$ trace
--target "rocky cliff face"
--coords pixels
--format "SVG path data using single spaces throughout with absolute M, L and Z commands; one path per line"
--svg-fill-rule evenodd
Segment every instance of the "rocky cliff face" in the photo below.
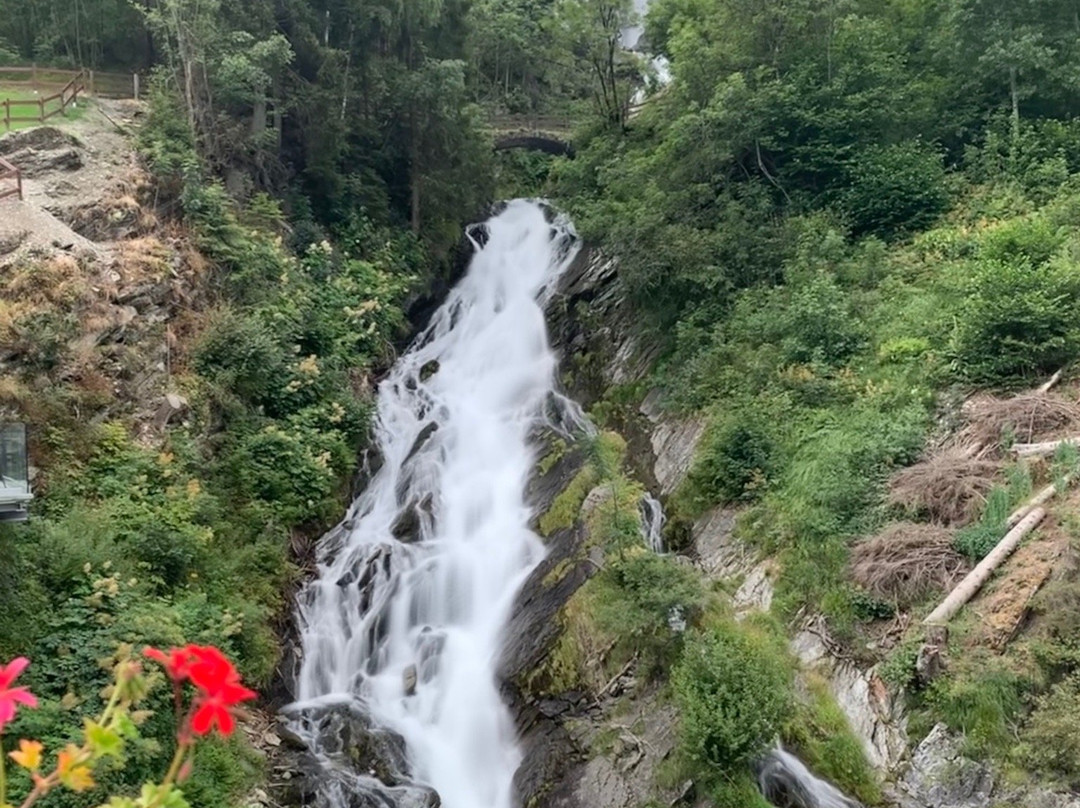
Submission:
M 536 686 L 535 671 L 550 669 L 565 627 L 567 606 L 600 565 L 590 554 L 587 520 L 549 536 L 549 556 L 523 587 L 511 622 L 501 670 L 505 695 L 517 719 L 526 757 L 515 779 L 523 804 L 531 808 L 630 808 L 645 804 L 706 805 L 691 782 L 659 785 L 657 773 L 676 745 L 677 714 L 655 689 L 636 679 L 632 669 L 624 670 L 597 693 Z M 564 277 L 547 313 L 552 341 L 561 358 L 562 381 L 568 393 L 587 408 L 618 386 L 633 390 L 635 405 L 615 413 L 616 426 L 628 443 L 628 461 L 636 478 L 661 499 L 671 494 L 687 474 L 706 425 L 703 417 L 674 417 L 663 410 L 659 391 L 647 388 L 648 375 L 657 357 L 657 347 L 639 327 L 619 287 L 616 262 L 594 250 L 585 249 Z M 1039 788 L 1008 786 L 986 764 L 963 757 L 962 740 L 940 725 L 912 750 L 902 700 L 892 693 L 874 669 L 859 665 L 833 643 L 823 622 L 810 615 L 795 632 L 790 646 L 805 675 L 822 677 L 885 786 L 886 803 L 899 808 L 989 808 L 1010 805 L 1044 808 L 1080 808 L 1080 798 Z M 687 539 L 680 547 L 681 562 L 695 565 L 709 581 L 740 581 L 732 598 L 737 614 L 770 609 L 774 566 L 733 537 L 737 512 L 717 507 L 686 527 Z M 572 451 L 532 481 L 536 513 L 544 514 L 582 469 L 583 457 Z

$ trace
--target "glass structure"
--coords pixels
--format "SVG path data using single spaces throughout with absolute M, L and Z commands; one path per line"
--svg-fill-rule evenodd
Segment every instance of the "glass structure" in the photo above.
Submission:
M 27 517 L 27 505 L 32 498 L 29 480 L 29 469 L 27 455 L 27 440 L 26 425 L 20 424 L 0 423 L 0 521 L 24 521 Z

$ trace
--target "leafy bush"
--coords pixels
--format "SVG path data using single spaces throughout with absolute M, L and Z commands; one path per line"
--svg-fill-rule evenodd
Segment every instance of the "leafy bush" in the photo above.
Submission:
M 724 771 L 732 771 L 757 755 L 776 737 L 783 720 L 791 708 L 790 673 L 784 661 L 737 626 L 723 625 L 696 632 L 688 640 L 672 675 L 672 682 L 681 717 L 681 741 L 689 757 L 701 767 L 718 767 Z
M 1080 349 L 1080 326 L 1075 315 L 1080 298 L 1080 270 L 1072 263 L 1062 260 L 1035 267 L 1025 258 L 1006 262 L 993 260 L 981 261 L 970 268 L 971 275 L 965 289 L 965 297 L 958 307 L 951 349 L 956 373 L 974 382 L 998 383 L 1053 370 L 1075 357 Z
M 596 622 L 601 630 L 618 637 L 649 663 L 670 662 L 671 652 L 678 648 L 682 629 L 695 623 L 703 610 L 706 596 L 697 573 L 667 556 L 661 556 L 640 547 L 625 552 L 609 561 L 603 572 L 596 579 Z
M 1080 723 L 1076 720 L 1080 712 L 1080 675 L 1075 674 L 1052 686 L 1051 691 L 1035 699 L 1035 707 L 1021 735 L 1021 742 L 1016 750 L 1018 758 L 1036 771 L 1060 776 L 1074 780 L 1080 773 Z
M 691 499 L 698 503 L 698 509 L 716 502 L 729 503 L 756 499 L 764 493 L 764 487 L 778 466 L 777 447 L 765 419 L 748 408 L 730 411 L 721 411 L 713 420 L 695 456 L 694 464 L 687 479 L 687 490 Z
M 980 259 L 1005 263 L 1025 262 L 1036 268 L 1045 264 L 1060 250 L 1065 242 L 1064 230 L 1057 226 L 1046 215 L 1032 215 L 1008 220 L 989 229 L 980 236 L 978 252 Z
M 776 327 L 779 332 L 784 358 L 787 362 L 804 364 L 814 362 L 838 365 L 860 348 L 865 338 L 863 331 L 850 312 L 847 296 L 831 276 L 825 273 L 817 273 L 807 282 L 798 284 L 792 291 L 788 305 L 780 314 Z
M 847 185 L 841 196 L 841 205 L 851 220 L 854 234 L 875 233 L 887 239 L 906 232 L 925 229 L 947 208 L 949 197 L 940 153 L 917 141 L 908 141 L 899 144 L 866 148 L 858 154 L 847 168 Z

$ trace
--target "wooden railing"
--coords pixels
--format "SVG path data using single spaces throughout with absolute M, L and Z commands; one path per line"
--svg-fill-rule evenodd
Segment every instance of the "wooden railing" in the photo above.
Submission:
M 0 156 L 0 200 L 12 196 L 17 196 L 19 200 L 22 200 L 22 183 L 21 174 L 19 170 L 4 158 Z M 11 187 L 4 187 L 11 183 Z
M 57 69 L 30 65 L 32 66 L 0 67 L 0 84 L 10 87 L 24 87 L 33 92 L 43 92 L 58 88 L 67 84 L 76 77 L 81 76 L 85 90 L 89 96 L 112 99 L 139 99 L 144 81 L 140 73 L 127 73 L 100 71 L 90 69 L 76 70 Z
M 3 119 L 5 131 L 9 131 L 13 123 L 43 123 L 58 114 L 65 115 L 69 106 L 77 101 L 79 93 L 85 91 L 85 79 L 82 71 L 73 72 L 71 79 L 57 92 L 51 95 L 25 100 L 7 98 L 0 102 L 0 106 L 3 110 Z M 23 110 L 36 108 L 36 115 L 30 115 L 25 112 L 13 114 L 12 108 Z M 47 106 L 59 102 L 54 108 L 47 110 Z M 5 68 L 6 72 L 19 69 Z
M 507 114 L 503 115 L 493 115 L 488 119 L 489 127 L 498 132 L 519 132 L 561 134 L 568 134 L 573 128 L 573 121 L 569 117 L 553 115 Z

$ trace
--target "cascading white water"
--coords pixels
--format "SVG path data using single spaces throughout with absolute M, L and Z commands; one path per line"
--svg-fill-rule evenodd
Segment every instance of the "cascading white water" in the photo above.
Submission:
M 664 553 L 665 549 L 662 530 L 666 522 L 666 515 L 660 502 L 652 494 L 647 492 L 641 499 L 639 503 L 639 509 L 641 517 L 641 534 L 646 543 L 653 552 L 660 554 Z
M 384 462 L 341 525 L 320 547 L 318 575 L 301 593 L 299 611 L 303 655 L 292 714 L 343 699 L 359 707 L 377 724 L 403 736 L 412 779 L 435 788 L 445 808 L 511 808 L 513 775 L 520 761 L 514 727 L 498 691 L 495 675 L 502 630 L 518 588 L 543 555 L 543 546 L 529 528 L 530 512 L 523 495 L 535 459 L 528 437 L 553 389 L 556 363 L 548 342 L 543 310 L 544 296 L 576 252 L 576 240 L 567 221 L 554 221 L 542 204 L 517 200 L 470 234 L 477 249 L 466 275 L 379 388 L 376 441 Z M 308 737 L 309 745 L 318 752 L 318 738 Z
M 758 787 L 762 794 L 771 804 L 788 808 L 864 808 L 861 804 L 845 795 L 833 785 L 816 776 L 795 756 L 778 745 L 756 764 Z

